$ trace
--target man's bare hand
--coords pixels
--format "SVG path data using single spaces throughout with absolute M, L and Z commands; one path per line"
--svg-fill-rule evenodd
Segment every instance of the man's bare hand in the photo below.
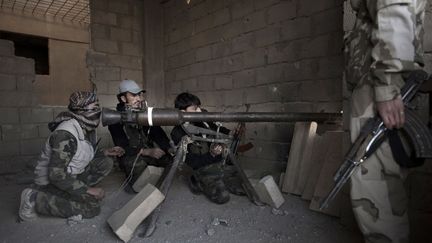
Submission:
M 122 148 L 118 146 L 117 146 L 104 150 L 104 155 L 107 156 L 112 156 L 121 157 L 125 152 L 126 151 Z
M 148 156 L 156 159 L 160 159 L 165 153 L 162 149 L 158 148 L 146 149 L 142 148 L 144 149 L 141 149 L 140 154 L 143 156 Z
M 224 147 L 222 144 L 213 143 L 212 145 L 211 143 L 210 150 L 210 154 L 214 157 L 215 157 L 222 154 Z
M 404 105 L 402 100 L 400 96 L 390 101 L 378 102 L 377 101 L 376 107 L 377 105 L 377 110 L 384 123 L 385 126 L 389 129 L 397 128 L 401 128 L 405 122 Z
M 105 193 L 103 189 L 98 187 L 89 187 L 87 190 L 87 194 L 89 194 L 93 196 L 97 199 L 102 199 L 105 195 Z

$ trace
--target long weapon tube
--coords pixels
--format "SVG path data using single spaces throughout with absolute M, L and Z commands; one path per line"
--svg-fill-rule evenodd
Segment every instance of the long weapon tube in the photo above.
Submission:
M 344 172 L 340 177 L 340 179 L 333 188 L 328 195 L 320 205 L 319 209 L 322 210 L 328 207 L 330 201 L 332 201 L 337 194 L 342 188 L 343 186 L 351 176 L 353 173 L 356 166 L 356 164 L 351 161 L 349 161 L 350 164 Z
M 179 125 L 185 122 L 214 122 L 218 121 L 223 122 L 286 122 L 309 121 L 314 121 L 319 123 L 326 122 L 341 122 L 342 118 L 342 113 L 302 113 L 280 112 L 184 112 L 174 109 L 150 108 L 145 111 L 133 112 L 129 111 L 125 112 L 120 112 L 104 108 L 102 111 L 102 124 L 105 126 L 120 123 L 133 123 L 148 126 L 172 126 Z

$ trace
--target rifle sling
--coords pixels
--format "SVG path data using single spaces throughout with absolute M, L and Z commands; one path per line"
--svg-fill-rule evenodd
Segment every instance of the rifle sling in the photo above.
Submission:
M 389 139 L 389 143 L 391 148 L 392 154 L 396 162 L 402 167 L 407 168 L 411 168 L 420 166 L 424 164 L 425 159 L 423 158 L 417 158 L 412 154 L 415 154 L 411 152 L 409 156 L 401 141 L 400 135 L 397 129 L 392 129 L 394 130 L 389 130 L 387 131 L 387 135 Z

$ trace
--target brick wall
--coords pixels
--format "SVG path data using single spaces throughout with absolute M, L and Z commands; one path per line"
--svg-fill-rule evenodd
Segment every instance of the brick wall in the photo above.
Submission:
M 142 59 L 142 48 L 143 44 L 142 37 L 142 21 L 143 1 L 133 0 L 90 0 L 91 20 L 91 49 L 88 54 L 87 59 L 88 67 L 91 74 L 91 78 L 97 85 L 99 99 L 102 106 L 109 107 L 114 107 L 117 102 L 116 96 L 119 82 L 124 79 L 132 79 L 142 84 L 143 80 Z M 111 141 L 106 128 L 99 127 L 99 134 L 102 138 L 101 145 L 108 145 Z
M 164 4 L 164 27 L 166 106 L 172 107 L 175 96 L 182 91 L 192 92 L 201 98 L 204 107 L 217 111 L 246 111 L 246 105 L 250 105 L 250 111 L 324 112 L 337 112 L 341 110 L 342 43 L 342 1 L 332 0 L 315 1 L 309 0 L 240 0 L 236 1 L 192 0 L 190 6 L 183 0 L 171 0 Z M 282 170 L 286 163 L 292 131 L 292 124 L 251 124 L 247 124 L 247 139 L 252 141 L 255 146 L 253 150 L 246 153 L 242 159 L 250 166 L 278 170 Z
M 0 39 L 0 139 L 0 158 L 8 157 L 32 155 L 37 155 L 49 134 L 47 123 L 51 121 L 56 114 L 64 109 L 61 107 L 38 106 L 37 96 L 33 92 L 33 83 L 35 79 L 34 60 L 27 58 L 15 56 L 13 42 Z M 3 170 L 6 167 L 18 166 L 13 163 L 1 164 Z

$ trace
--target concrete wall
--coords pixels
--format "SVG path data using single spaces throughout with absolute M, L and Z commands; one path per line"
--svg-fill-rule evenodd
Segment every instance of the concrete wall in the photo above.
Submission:
M 86 54 L 89 47 L 89 32 L 86 26 L 78 25 L 77 26 L 60 23 L 48 18 L 44 19 L 25 15 L 19 15 L 4 10 L 0 10 L 0 30 L 18 33 L 45 37 L 49 39 L 49 55 L 50 75 L 36 75 L 33 86 L 36 97 L 39 105 L 66 105 L 70 94 L 74 91 L 82 89 L 87 90 L 91 88 L 89 80 L 89 73 L 86 66 Z
M 0 39 L 0 114 L 0 157 L 23 156 L 30 156 L 39 154 L 42 146 L 49 134 L 47 125 L 59 112 L 64 110 L 70 94 L 76 90 L 90 90 L 89 73 L 86 67 L 86 55 L 88 48 L 89 32 L 85 26 L 79 26 L 67 25 L 47 19 L 36 18 L 32 16 L 20 15 L 0 10 L 0 30 L 18 33 L 45 37 L 49 39 L 49 53 L 50 75 L 35 75 L 34 66 L 34 60 L 15 56 L 13 42 Z M 12 163 L 4 166 L 12 166 Z
M 88 53 L 87 60 L 88 67 L 90 71 L 91 79 L 96 83 L 98 90 L 98 95 L 102 106 L 115 107 L 117 102 L 116 95 L 118 92 L 118 85 L 121 80 L 126 78 L 135 80 L 139 83 L 143 84 L 143 77 L 142 48 L 143 44 L 142 37 L 142 21 L 143 1 L 133 0 L 90 0 L 91 22 L 91 51 Z M 106 128 L 99 127 L 99 133 L 102 137 L 101 145 L 105 145 L 111 144 L 111 139 Z
M 12 41 L 0 40 L 0 137 L 0 157 L 5 157 L 21 155 L 33 155 L 39 153 L 42 144 L 48 135 L 47 123 L 53 119 L 54 113 L 58 112 L 56 107 L 42 107 L 38 105 L 37 97 L 33 93 L 33 83 L 35 78 L 34 67 L 34 60 L 29 58 L 17 57 L 14 54 L 14 46 Z M 12 163 L 1 165 L 3 167 L 13 166 Z
M 324 112 L 337 112 L 341 110 L 342 44 L 343 34 L 342 25 L 342 1 L 332 0 L 315 1 L 295 0 L 288 1 L 272 0 L 240 0 L 236 1 L 192 0 L 190 6 L 183 0 L 171 0 L 163 5 L 164 13 L 164 25 L 166 105 L 172 107 L 175 96 L 182 91 L 192 92 L 201 98 L 204 107 L 217 111 L 246 111 L 246 105 L 250 105 L 250 111 Z M 252 141 L 255 146 L 253 150 L 244 154 L 245 166 L 278 171 L 282 170 L 286 164 L 292 132 L 292 124 L 268 124 L 247 124 L 247 139 Z

